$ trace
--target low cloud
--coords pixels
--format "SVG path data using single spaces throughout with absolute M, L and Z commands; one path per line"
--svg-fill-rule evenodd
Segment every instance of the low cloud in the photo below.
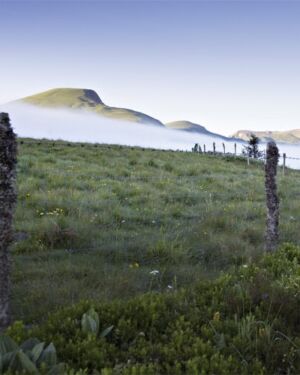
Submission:
M 207 151 L 212 151 L 213 147 L 213 142 L 215 142 L 217 151 L 223 152 L 222 142 L 224 142 L 226 147 L 226 152 L 234 152 L 234 142 L 224 141 L 220 138 L 194 133 L 166 129 L 150 125 L 114 120 L 109 119 L 98 115 L 79 110 L 49 109 L 39 108 L 25 104 L 11 104 L 0 106 L 0 111 L 8 112 L 15 131 L 19 137 L 27 137 L 39 139 L 44 138 L 54 140 L 61 140 L 79 142 L 114 144 L 145 147 L 161 149 L 184 150 L 191 150 L 195 143 L 199 143 L 202 148 L 205 143 Z M 300 157 L 300 146 L 278 144 L 281 155 L 284 151 L 288 157 Z M 300 160 L 287 159 L 287 165 L 293 168 L 300 169 Z M 237 150 L 239 154 L 243 146 L 243 142 L 237 142 Z M 261 144 L 261 149 L 265 148 L 265 144 Z
M 222 139 L 208 136 L 200 134 L 166 129 L 155 126 L 109 119 L 98 115 L 82 111 L 38 108 L 34 106 L 22 104 L 10 104 L 0 109 L 9 113 L 15 132 L 21 137 L 42 138 L 80 142 L 115 144 L 163 149 L 184 150 L 190 150 L 195 143 L 199 143 L 202 147 L 205 143 L 207 151 L 213 149 L 212 143 L 216 142 L 217 151 L 222 151 Z M 225 142 L 226 146 L 226 151 L 233 152 L 234 148 L 234 142 Z

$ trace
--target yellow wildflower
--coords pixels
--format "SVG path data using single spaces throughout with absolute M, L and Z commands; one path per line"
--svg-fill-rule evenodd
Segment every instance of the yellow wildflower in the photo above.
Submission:
M 215 312 L 213 316 L 213 321 L 219 321 L 220 319 L 220 312 Z

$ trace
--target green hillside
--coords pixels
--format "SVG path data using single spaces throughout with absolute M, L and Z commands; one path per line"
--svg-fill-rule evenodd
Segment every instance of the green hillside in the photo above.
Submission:
M 245 160 L 181 152 L 172 152 L 116 146 L 71 145 L 43 141 L 20 145 L 18 175 L 19 195 L 16 223 L 19 241 L 13 246 L 16 255 L 15 313 L 18 318 L 37 319 L 57 306 L 85 298 L 112 298 L 127 297 L 149 290 L 149 271 L 158 268 L 165 274 L 156 287 L 163 289 L 176 278 L 178 286 L 189 285 L 201 275 L 212 275 L 232 265 L 241 263 L 260 254 L 263 246 L 265 215 L 264 194 L 264 172 L 262 163 L 254 164 L 248 168 Z M 297 218 L 300 212 L 300 202 L 298 198 L 299 172 L 290 170 L 284 179 L 279 172 L 279 185 L 281 200 L 281 241 L 300 242 Z M 50 294 L 45 300 L 43 290 L 48 288 L 49 282 L 53 287 Z M 136 262 L 141 266 L 133 271 L 129 266 Z M 100 287 L 90 289 L 91 283 Z
M 292 246 L 283 246 L 276 256 L 262 257 L 266 214 L 263 163 L 253 161 L 249 167 L 244 159 L 182 152 L 174 152 L 116 146 L 21 140 L 19 146 L 18 179 L 18 203 L 15 219 L 15 241 L 13 245 L 12 304 L 15 323 L 7 332 L 19 343 L 31 336 L 56 345 L 59 359 L 82 375 L 92 374 L 96 368 L 101 375 L 213 374 L 296 374 L 300 367 L 299 348 L 299 272 L 300 250 Z M 280 242 L 300 243 L 298 218 L 300 213 L 299 186 L 300 171 L 287 170 L 284 178 L 279 169 L 278 182 L 280 201 Z M 93 306 L 99 315 L 100 333 L 112 326 L 106 338 L 83 332 L 82 315 Z
M 296 144 L 300 143 L 300 129 L 293 129 L 295 130 L 283 131 L 258 131 L 244 130 L 240 130 L 233 134 L 233 137 L 245 140 L 245 141 L 249 140 L 251 134 L 254 134 L 262 140 L 260 141 L 268 141 L 273 140 L 276 142 L 281 142 L 285 143 Z
M 169 128 L 178 130 L 195 131 L 199 132 L 208 133 L 208 131 L 202 126 L 188 121 L 184 121 L 177 121 L 166 123 L 165 124 L 166 127 Z
M 80 109 L 85 110 L 113 119 L 147 124 L 147 123 L 158 126 L 164 126 L 161 122 L 143 113 L 123 108 L 116 108 L 105 105 L 95 91 L 86 89 L 64 88 L 57 88 L 21 99 L 17 102 L 25 103 L 37 106 L 49 108 L 57 108 Z
M 166 123 L 165 124 L 166 127 L 170 129 L 187 131 L 188 132 L 194 132 L 204 134 L 209 136 L 218 137 L 219 137 L 225 140 L 232 140 L 219 134 L 208 131 L 205 127 L 195 123 L 188 121 L 181 120 L 183 121 L 181 121 L 177 121 Z

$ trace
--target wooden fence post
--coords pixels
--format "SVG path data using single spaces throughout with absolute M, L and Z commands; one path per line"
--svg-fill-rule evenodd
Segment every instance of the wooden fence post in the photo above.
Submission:
M 277 168 L 279 157 L 279 152 L 277 146 L 275 142 L 269 142 L 267 146 L 266 162 L 265 169 L 265 187 L 266 193 L 267 215 L 267 222 L 265 238 L 265 248 L 267 252 L 275 251 L 277 246 L 278 240 L 279 209 L 279 199 L 277 193 L 276 176 L 277 172 Z
M 283 153 L 283 176 L 285 176 L 285 172 L 286 162 L 286 153 Z
M 9 246 L 13 237 L 12 225 L 13 215 L 17 197 L 16 188 L 16 174 L 17 152 L 17 145 L 16 136 L 11 127 L 8 114 L 4 113 L 0 113 L 0 331 L 4 330 L 9 325 L 11 320 L 10 305 L 10 269 Z
M 214 141 L 213 143 L 213 153 L 215 156 L 216 152 L 216 145 Z
M 237 154 L 237 145 L 238 144 L 234 143 L 234 151 L 235 157 Z
M 222 143 L 223 149 L 223 153 L 225 156 L 226 151 L 225 153 L 225 143 Z
M 204 155 L 206 152 L 206 145 L 204 143 L 203 148 Z

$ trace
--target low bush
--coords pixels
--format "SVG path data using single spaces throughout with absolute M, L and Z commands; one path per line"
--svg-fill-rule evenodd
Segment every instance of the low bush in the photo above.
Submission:
M 122 374 L 126 375 L 189 374 L 294 374 L 300 373 L 300 320 L 299 316 L 300 300 L 300 248 L 286 244 L 274 254 L 264 256 L 259 262 L 240 266 L 231 273 L 224 274 L 215 281 L 203 281 L 191 288 L 162 294 L 150 293 L 125 302 L 95 303 L 84 301 L 75 306 L 61 310 L 49 316 L 46 322 L 37 327 L 27 330 L 19 322 L 8 329 L 8 334 L 17 341 L 32 336 L 37 337 L 46 342 L 53 342 L 59 355 L 59 359 L 67 364 L 74 374 L 91 374 L 96 372 L 102 375 Z M 88 329 L 83 329 L 83 317 L 88 311 L 92 318 L 89 327 L 96 327 L 94 332 L 105 332 L 106 334 L 90 334 Z

